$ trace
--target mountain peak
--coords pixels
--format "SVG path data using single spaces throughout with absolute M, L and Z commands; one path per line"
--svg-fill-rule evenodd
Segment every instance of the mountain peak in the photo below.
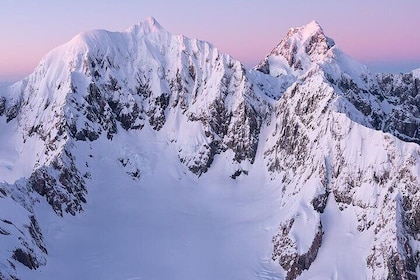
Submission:
M 308 28 L 309 27 L 318 29 L 322 29 L 322 28 L 319 23 L 315 20 L 312 20 L 311 22 L 304 26 L 304 27 Z
M 272 51 L 256 68 L 258 70 L 268 74 L 269 73 L 274 74 L 277 76 L 282 73 L 299 73 L 304 72 L 310 68 L 313 63 L 317 63 L 322 61 L 326 58 L 328 51 L 336 44 L 333 40 L 325 35 L 323 30 L 319 23 L 315 21 L 312 21 L 306 25 L 296 28 L 291 28 L 286 35 Z
M 158 32 L 165 29 L 158 23 L 158 22 L 154 17 L 150 16 L 146 18 L 145 19 L 145 20 L 131 27 L 126 31 L 131 32 L 138 32 L 146 34 L 149 33 Z
M 314 20 L 309 23 L 303 26 L 296 28 L 291 28 L 289 31 L 288 35 L 291 34 L 299 34 L 303 40 L 307 39 L 317 34 L 324 34 L 323 30 L 319 23 L 316 21 Z
M 330 38 L 325 35 L 323 30 L 317 21 L 312 21 L 306 25 L 296 28 L 291 28 L 287 34 L 282 40 L 278 46 L 273 50 L 274 53 L 283 54 L 285 50 L 288 57 L 292 54 L 301 54 L 309 56 L 311 61 L 317 61 L 325 55 L 327 51 L 335 45 L 335 42 Z M 292 66 L 291 64 L 288 65 Z

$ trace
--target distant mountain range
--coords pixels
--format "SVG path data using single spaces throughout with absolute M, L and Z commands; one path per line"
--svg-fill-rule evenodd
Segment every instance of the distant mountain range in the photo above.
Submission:
M 292 28 L 274 49 L 254 69 L 247 69 L 238 61 L 206 42 L 170 34 L 151 17 L 122 33 L 97 30 L 83 33 L 47 54 L 30 76 L 12 85 L 0 87 L 0 268 L 0 279 L 257 279 L 417 279 L 420 275 L 420 69 L 404 74 L 373 74 L 364 66 L 343 53 L 315 21 L 298 28 Z

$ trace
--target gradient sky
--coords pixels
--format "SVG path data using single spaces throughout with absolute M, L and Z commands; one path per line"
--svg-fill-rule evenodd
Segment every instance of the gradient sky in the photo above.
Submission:
M 219 0 L 207 1 L 179 0 L 175 1 L 157 0 L 119 0 L 60 1 L 54 0 L 0 0 L 0 81 L 16 81 L 31 73 L 42 57 L 53 48 L 68 41 L 78 33 L 93 29 L 106 29 L 112 31 L 124 31 L 130 26 L 141 21 L 148 16 L 153 16 L 165 28 L 173 34 L 183 34 L 189 37 L 209 41 L 223 51 L 238 59 L 248 66 L 253 66 L 274 48 L 290 27 L 301 26 L 313 20 L 317 20 L 323 28 L 327 36 L 333 38 L 342 50 L 356 59 L 366 64 L 375 72 L 404 72 L 420 67 L 420 0 L 386 0 L 378 1 L 354 0 L 350 1 L 328 0 L 317 1 L 309 0 L 284 1 L 276 0 Z

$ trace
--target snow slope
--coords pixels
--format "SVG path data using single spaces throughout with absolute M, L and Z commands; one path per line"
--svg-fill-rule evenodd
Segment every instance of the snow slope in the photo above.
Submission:
M 218 279 L 227 277 L 231 279 L 247 279 L 277 270 L 267 261 L 271 248 L 270 239 L 276 228 L 276 217 L 277 189 L 273 184 L 260 185 L 261 179 L 258 171 L 252 173 L 251 179 L 239 184 L 227 176 L 221 177 L 217 175 L 225 168 L 222 160 L 215 164 L 215 169 L 198 179 L 183 166 L 176 157 L 177 150 L 166 141 L 156 143 L 149 141 L 150 135 L 135 138 L 128 133 L 122 132 L 115 136 L 112 142 L 101 138 L 92 150 L 87 142 L 80 146 L 75 157 L 86 162 L 91 176 L 85 211 L 73 217 L 58 218 L 43 204 L 37 210 L 45 215 L 40 222 L 49 252 L 47 259 L 48 265 L 35 271 L 22 269 L 24 279 L 124 279 L 191 279 L 199 276 L 203 279 Z M 125 169 L 120 161 L 124 157 L 140 170 L 141 178 L 134 178 L 126 173 L 131 171 L 128 163 Z
M 291 30 L 262 62 L 251 70 L 206 42 L 170 34 L 151 17 L 124 32 L 92 31 L 81 34 L 46 55 L 32 74 L 23 80 L 0 91 L 0 210 L 0 245 L 0 275 L 0 279 L 169 279 L 414 279 L 419 276 L 420 232 L 420 111 L 419 78 L 416 71 L 402 75 L 371 74 L 368 69 L 343 53 L 316 22 Z

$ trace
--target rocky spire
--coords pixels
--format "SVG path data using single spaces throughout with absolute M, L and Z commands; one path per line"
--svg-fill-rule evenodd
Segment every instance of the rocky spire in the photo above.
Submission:
M 323 29 L 315 20 L 306 25 L 298 28 L 291 28 L 286 35 L 264 60 L 255 69 L 268 74 L 270 74 L 273 67 L 283 67 L 288 72 L 307 70 L 311 64 L 324 60 L 327 53 L 336 43 L 325 35 Z

